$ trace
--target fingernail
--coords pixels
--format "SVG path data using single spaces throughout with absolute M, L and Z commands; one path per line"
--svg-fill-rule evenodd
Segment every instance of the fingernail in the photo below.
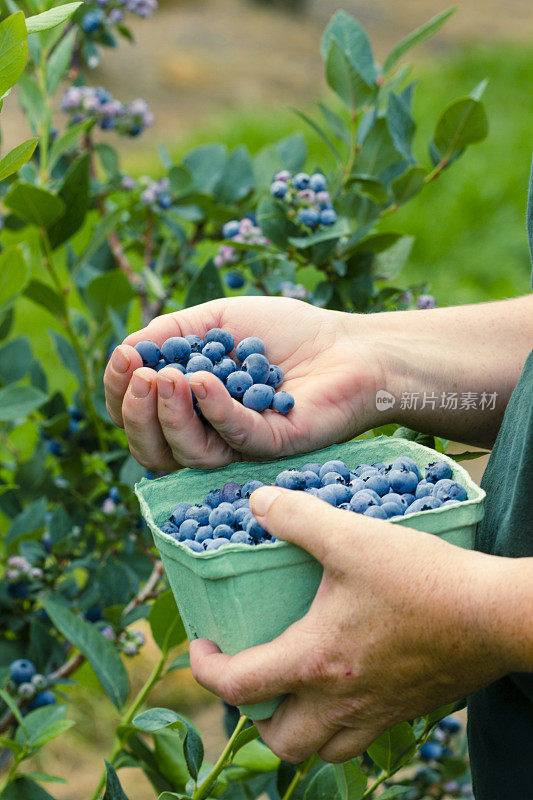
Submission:
M 207 391 L 206 388 L 202 382 L 198 380 L 192 381 L 194 380 L 189 379 L 189 383 L 194 392 L 195 396 L 200 399 L 205 399 L 207 395 Z
M 114 349 L 112 361 L 113 367 L 117 373 L 126 373 L 130 366 L 130 360 L 122 348 L 119 346 Z
M 133 395 L 138 398 L 143 398 L 147 396 L 151 388 L 151 382 L 145 378 L 140 375 L 134 373 L 134 374 L 131 380 L 131 390 Z
M 283 494 L 277 487 L 271 486 L 266 487 L 262 487 L 253 492 L 250 498 L 250 505 L 255 516 L 265 516 L 268 512 L 273 502 Z
M 161 398 L 165 399 L 169 399 L 172 395 L 174 391 L 174 382 L 170 380 L 163 377 L 158 377 L 157 381 L 158 393 Z

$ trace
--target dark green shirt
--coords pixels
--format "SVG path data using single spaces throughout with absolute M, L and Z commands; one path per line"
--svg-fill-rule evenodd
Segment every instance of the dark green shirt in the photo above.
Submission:
M 475 800 L 533 800 L 533 674 L 511 674 L 480 691 L 468 698 L 468 734 Z M 509 402 L 482 484 L 486 492 L 485 515 L 477 530 L 476 549 L 486 553 L 515 558 L 533 556 L 533 350 L 527 360 L 522 374 Z M 527 219 L 530 249 L 533 257 L 533 176 L 532 172 Z

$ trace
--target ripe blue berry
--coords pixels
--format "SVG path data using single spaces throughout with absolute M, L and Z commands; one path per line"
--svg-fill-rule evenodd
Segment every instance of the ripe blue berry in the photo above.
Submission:
M 442 507 L 449 506 L 458 504 L 460 502 L 457 500 L 453 499 L 449 499 L 442 502 Z
M 338 484 L 329 484 L 329 485 L 321 487 L 315 490 L 318 498 L 324 501 L 333 506 L 336 506 L 338 502 L 337 492 L 335 491 Z
M 464 487 L 455 481 L 448 479 L 440 479 L 434 486 L 433 496 L 442 502 L 449 500 L 454 500 L 463 501 L 467 499 L 467 493 Z
M 278 180 L 273 182 L 270 187 L 270 192 L 273 197 L 280 199 L 284 198 L 287 193 L 288 189 L 287 183 L 283 181 Z
M 86 610 L 83 615 L 87 621 L 93 623 L 98 621 L 102 619 L 102 607 L 95 606 Z
M 161 529 L 164 533 L 173 537 L 179 539 L 179 528 L 174 524 L 170 521 L 169 521 L 162 525 Z
M 242 364 L 241 371 L 248 372 L 251 376 L 255 384 L 263 384 L 267 383 L 270 373 L 270 366 L 268 360 L 265 356 L 254 352 L 247 357 Z
M 333 208 L 327 208 L 320 211 L 319 220 L 321 225 L 329 227 L 333 225 L 337 222 L 337 215 Z
M 443 752 L 443 747 L 437 742 L 429 741 L 424 743 L 421 747 L 419 751 L 420 758 L 424 761 L 429 761 L 438 759 L 442 756 Z
M 35 665 L 28 659 L 17 659 L 10 664 L 10 671 L 11 679 L 14 683 L 19 684 L 31 681 L 31 680 L 36 673 Z
M 226 223 L 225 223 L 222 229 L 222 234 L 225 239 L 230 239 L 239 234 L 240 230 L 240 221 L 236 220 L 232 220 Z
M 386 476 L 379 474 L 374 474 L 376 475 L 371 475 L 364 479 L 365 488 L 372 489 L 380 496 L 386 495 L 389 491 L 391 487 L 390 486 L 389 481 Z
M 30 702 L 28 706 L 29 709 L 32 710 L 51 705 L 55 705 L 57 702 L 55 695 L 49 690 L 45 690 L 38 693 Z
M 222 524 L 233 526 L 235 522 L 235 510 L 230 502 L 222 502 L 220 505 L 212 510 L 209 516 L 209 524 L 214 528 Z
M 415 500 L 405 511 L 406 514 L 414 513 L 429 510 L 440 507 L 441 501 L 432 496 L 427 496 Z
M 213 374 L 217 377 L 222 381 L 225 382 L 230 374 L 236 371 L 236 365 L 234 361 L 230 358 L 226 356 L 222 358 L 219 362 L 214 365 L 213 370 Z
M 196 520 L 200 525 L 204 525 L 208 524 L 210 515 L 212 511 L 209 505 L 201 504 L 191 506 L 186 512 L 185 517 L 186 521 L 188 519 Z
M 249 545 L 253 542 L 250 537 L 246 532 L 241 530 L 242 531 L 237 531 L 233 533 L 230 539 L 230 543 L 245 544 Z
M 344 479 L 338 472 L 330 471 L 332 472 L 325 473 L 320 480 L 323 486 L 335 483 L 344 483 Z
M 210 359 L 213 364 L 219 361 L 223 358 L 225 354 L 225 350 L 224 345 L 219 342 L 211 341 L 206 344 L 202 350 L 202 355 Z
M 403 515 L 405 510 L 404 506 L 398 503 L 392 502 L 385 498 L 381 508 L 385 511 L 387 518 Z
M 187 363 L 186 372 L 191 373 L 199 371 L 204 371 L 213 372 L 213 364 L 210 359 L 203 355 L 193 355 Z
M 82 30 L 86 33 L 91 33 L 96 31 L 101 25 L 105 17 L 104 12 L 100 9 L 95 9 L 97 10 L 87 12 L 82 18 L 81 23 Z
M 159 363 L 161 356 L 160 349 L 154 342 L 148 341 L 141 341 L 135 345 L 135 348 L 141 357 L 142 358 L 143 366 L 154 368 Z
M 360 513 L 364 513 L 369 507 L 380 505 L 380 501 L 367 491 L 363 490 L 358 492 L 352 496 L 349 502 L 350 508 L 353 512 Z
M 223 502 L 233 503 L 236 500 L 241 498 L 242 494 L 242 489 L 241 485 L 235 482 L 227 482 L 222 488 L 222 498 Z
M 321 467 L 318 474 L 321 479 L 326 473 L 331 472 L 336 472 L 340 474 L 346 482 L 350 479 L 350 471 L 346 464 L 339 460 L 331 460 L 324 463 Z
M 207 505 L 213 509 L 219 506 L 222 501 L 221 489 L 215 489 L 210 491 L 208 495 L 204 498 L 203 504 Z
M 246 532 L 252 540 L 257 541 L 261 539 L 266 535 L 268 535 L 266 530 L 260 525 L 254 517 L 247 523 Z
M 312 208 L 302 208 L 298 213 L 298 220 L 305 226 L 311 228 L 315 228 L 320 222 L 320 213 L 317 209 L 310 207 Z
M 164 342 L 161 347 L 161 355 L 165 361 L 169 363 L 178 362 L 185 364 L 188 362 L 191 354 L 191 344 L 183 337 L 175 336 L 177 337 L 171 337 Z
M 230 395 L 235 398 L 238 399 L 242 398 L 244 394 L 253 384 L 253 380 L 250 374 L 241 370 L 233 372 L 229 375 L 226 381 L 226 387 Z
M 159 194 L 158 201 L 159 206 L 163 209 L 167 209 L 171 207 L 173 201 L 171 195 L 167 193 Z
M 188 518 L 181 524 L 179 528 L 179 532 L 180 540 L 183 541 L 187 539 L 193 539 L 196 535 L 197 531 L 200 526 L 197 520 Z
M 225 354 L 231 353 L 235 345 L 234 338 L 227 330 L 219 328 L 213 328 L 207 332 L 204 338 L 205 343 L 218 342 L 224 346 Z
M 417 476 L 418 480 L 422 479 L 421 478 L 421 473 L 419 468 L 415 461 L 411 457 L 402 456 L 395 459 L 392 463 L 390 469 L 397 469 L 401 470 L 414 472 Z
M 417 476 L 414 472 L 394 469 L 388 473 L 388 480 L 392 490 L 401 494 L 404 493 L 410 493 L 414 492 L 418 484 L 418 480 Z
M 447 732 L 453 734 L 458 733 L 461 729 L 461 722 L 455 717 L 450 715 L 450 716 L 445 717 L 438 723 L 438 727 Z
M 264 483 L 258 480 L 251 480 L 247 482 L 242 486 L 242 498 L 249 498 L 253 492 L 260 487 L 264 486 Z
M 266 349 L 264 342 L 259 337 L 247 337 L 238 343 L 235 349 L 236 356 L 239 361 L 243 362 L 247 357 L 253 353 L 258 353 L 264 356 Z
M 305 484 L 306 488 L 320 488 L 321 482 L 318 476 L 315 471 L 309 470 L 304 470 L 302 467 L 302 473 L 305 478 Z
M 327 181 L 324 175 L 320 173 L 315 173 L 310 176 L 308 185 L 310 189 L 316 192 L 321 192 L 327 190 Z
M 228 539 L 226 538 L 218 537 L 218 538 L 207 540 L 205 546 L 205 551 L 209 551 L 216 550 L 222 546 L 228 544 Z
M 234 533 L 235 532 L 234 528 L 226 524 L 220 524 L 214 529 L 213 534 L 213 539 L 220 538 L 224 538 L 229 540 Z
M 263 383 L 257 383 L 247 389 L 243 396 L 243 405 L 250 409 L 258 412 L 262 412 L 269 408 L 272 402 L 274 395 L 274 389 L 271 387 Z
M 279 391 L 274 394 L 271 405 L 273 410 L 283 415 L 288 414 L 294 407 L 295 401 L 293 396 L 289 393 L 285 391 Z
M 229 289 L 237 289 L 242 288 L 245 284 L 245 279 L 241 272 L 236 271 L 232 271 L 225 275 L 224 280 Z
M 349 482 L 348 486 L 352 494 L 352 495 L 358 492 L 367 488 L 364 480 L 359 477 L 355 477 Z
M 301 172 L 296 175 L 293 180 L 294 186 L 299 190 L 303 190 L 309 187 L 309 183 L 310 179 L 309 174 Z
M 237 510 L 244 507 L 245 508 L 249 508 L 249 499 L 243 496 L 242 497 L 238 499 L 233 501 L 232 506 L 235 510 Z M 241 494 L 243 493 L 244 487 L 244 485 L 241 489 Z
M 275 480 L 275 485 L 284 488 L 294 490 L 303 490 L 306 486 L 306 478 L 302 472 L 295 470 L 285 470 L 278 474 Z
M 279 366 L 275 365 L 269 365 L 269 374 L 266 383 L 276 389 L 283 383 L 284 376 L 283 372 Z
M 322 467 L 321 463 L 315 462 L 310 462 L 305 464 L 304 464 L 302 468 L 301 469 L 302 472 L 309 471 L 315 472 L 318 476 Z
M 190 549 L 195 552 L 203 552 L 204 550 L 203 545 L 199 542 L 193 539 L 185 539 L 181 542 Z
M 364 512 L 364 515 L 376 518 L 383 519 L 387 519 L 388 517 L 387 513 L 382 506 L 371 506 Z
M 184 337 L 188 342 L 190 346 L 192 354 L 196 354 L 201 353 L 204 345 L 204 341 L 199 337 L 191 334 Z
M 442 461 L 440 462 L 433 462 L 426 468 L 425 477 L 428 482 L 435 484 L 438 480 L 445 479 L 450 479 L 452 475 L 452 470 L 450 466 L 447 462 Z
M 212 538 L 214 531 L 213 527 L 210 525 L 204 525 L 199 527 L 196 533 L 195 537 L 195 541 L 202 543 L 206 540 Z
M 433 494 L 434 484 L 430 483 L 425 480 L 421 480 L 417 486 L 414 494 L 416 499 L 432 495 Z
M 178 527 L 182 524 L 186 517 L 186 513 L 192 505 L 185 502 L 180 502 L 173 510 L 170 517 L 171 522 Z

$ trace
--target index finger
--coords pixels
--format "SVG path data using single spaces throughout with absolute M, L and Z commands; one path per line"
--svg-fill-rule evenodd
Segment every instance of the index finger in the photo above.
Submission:
M 153 341 L 159 346 L 168 338 L 176 336 L 184 336 L 192 334 L 203 337 L 208 330 L 218 326 L 222 316 L 224 305 L 224 301 L 215 300 L 186 309 L 182 311 L 168 313 L 155 318 L 145 327 L 127 336 L 123 343 L 133 346 L 139 342 L 146 340 Z

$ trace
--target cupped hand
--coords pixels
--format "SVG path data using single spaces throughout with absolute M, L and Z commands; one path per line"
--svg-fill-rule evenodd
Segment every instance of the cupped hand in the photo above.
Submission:
M 372 340 L 365 317 L 323 310 L 299 301 L 285 298 L 244 297 L 214 301 L 154 319 L 146 328 L 131 335 L 114 351 L 106 369 L 104 379 L 108 412 L 114 424 L 125 428 L 131 452 L 140 463 L 150 469 L 171 471 L 179 466 L 213 468 L 240 460 L 261 460 L 314 449 L 348 439 L 373 425 L 375 416 L 375 393 L 380 365 L 372 349 Z M 197 372 L 188 380 L 179 371 L 169 368 L 157 372 L 145 367 L 133 346 L 141 340 L 151 340 L 160 345 L 169 337 L 195 334 L 202 336 L 213 327 L 225 328 L 233 335 L 236 343 L 248 336 L 258 336 L 265 341 L 267 358 L 282 368 L 285 377 L 282 388 L 295 396 L 295 406 L 289 415 L 283 416 L 271 410 L 260 414 L 245 407 L 230 396 L 222 382 L 209 372 Z M 193 410 L 191 387 L 209 425 L 204 425 Z
M 197 681 L 233 705 L 250 705 L 288 694 L 271 719 L 255 723 L 266 744 L 283 760 L 299 763 L 317 751 L 325 761 L 342 762 L 361 754 L 390 725 L 421 716 L 488 684 L 520 665 L 511 661 L 510 647 L 498 640 L 507 623 L 502 621 L 505 587 L 512 584 L 517 559 L 504 559 L 461 549 L 432 535 L 332 507 L 309 494 L 264 486 L 251 495 L 251 507 L 257 519 L 272 535 L 299 545 L 313 554 L 324 566 L 323 579 L 308 613 L 273 641 L 232 656 L 221 654 L 215 644 L 203 638 L 190 643 L 191 666 Z

